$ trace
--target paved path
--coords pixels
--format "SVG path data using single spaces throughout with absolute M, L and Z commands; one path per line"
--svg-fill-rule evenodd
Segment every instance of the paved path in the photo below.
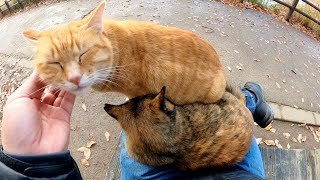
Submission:
M 263 14 L 249 10 L 230 7 L 214 1 L 196 0 L 175 1 L 169 0 L 108 0 L 105 16 L 109 18 L 120 19 L 129 19 L 151 21 L 165 25 L 178 27 L 192 31 L 210 42 L 216 49 L 225 67 L 229 82 L 238 86 L 242 85 L 247 81 L 257 81 L 265 87 L 267 100 L 279 104 L 297 107 L 314 112 L 320 112 L 320 84 L 319 80 L 320 74 L 320 44 L 315 40 L 285 24 Z M 77 129 L 72 132 L 70 148 L 78 163 L 82 155 L 75 150 L 84 145 L 87 140 L 92 139 L 99 142 L 93 150 L 90 162 L 93 166 L 85 169 L 81 166 L 85 179 L 101 179 L 104 175 L 104 170 L 111 157 L 116 145 L 116 141 L 120 132 L 115 122 L 103 115 L 102 104 L 111 100 L 117 104 L 124 98 L 113 94 L 106 95 L 92 92 L 78 98 L 73 115 L 72 127 Z M 43 29 L 72 20 L 78 19 L 90 11 L 99 1 L 74 0 L 37 8 L 0 20 L 0 57 L 2 62 L 29 69 L 31 65 L 29 58 L 32 54 L 32 46 L 22 38 L 21 32 L 27 28 Z M 104 131 L 109 131 L 112 138 L 110 142 L 105 143 Z M 84 102 L 87 106 L 87 113 L 80 107 Z

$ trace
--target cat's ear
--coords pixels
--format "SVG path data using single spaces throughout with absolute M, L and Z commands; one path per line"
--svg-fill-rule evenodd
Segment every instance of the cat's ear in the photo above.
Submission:
M 89 17 L 85 19 L 86 25 L 85 23 L 86 28 L 92 28 L 98 32 L 102 32 L 103 28 L 103 22 L 102 24 L 104 10 L 105 8 L 105 0 L 102 0 L 98 6 L 96 8 L 89 16 Z
M 22 33 L 24 37 L 32 43 L 35 44 L 41 36 L 41 31 L 34 30 L 30 29 L 28 29 L 22 32 Z
M 150 108 L 155 111 L 157 111 L 159 109 L 163 109 L 165 104 L 165 94 L 166 88 L 164 85 L 163 87 L 156 97 L 153 99 L 150 105 Z
M 121 108 L 120 105 L 117 105 L 105 104 L 104 109 L 110 116 L 117 120 L 118 120 L 118 118 L 121 112 Z

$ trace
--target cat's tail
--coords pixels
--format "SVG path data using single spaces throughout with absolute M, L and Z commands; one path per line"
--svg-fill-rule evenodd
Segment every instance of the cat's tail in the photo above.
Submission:
M 245 98 L 245 97 L 239 87 L 232 86 L 229 84 L 227 84 L 226 91 L 230 93 L 236 97 L 238 99 L 245 104 L 246 103 Z

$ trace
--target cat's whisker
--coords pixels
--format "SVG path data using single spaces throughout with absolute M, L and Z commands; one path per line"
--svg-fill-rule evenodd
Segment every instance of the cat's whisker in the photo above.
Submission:
M 56 98 L 56 95 L 61 92 L 61 89 L 60 88 L 56 88 L 54 87 L 55 92 L 53 93 L 53 97 L 50 98 L 49 102 L 51 102 L 53 98 Z
M 29 94 L 28 96 L 31 96 L 40 91 L 45 89 L 46 88 L 50 86 L 51 85 L 47 85 L 43 87 L 38 89 L 38 90 L 35 91 Z
M 104 79 L 106 75 L 108 78 L 113 78 L 113 77 L 123 80 L 128 80 L 130 81 L 130 79 L 128 79 L 126 75 L 119 72 L 111 71 L 113 72 L 100 72 L 99 71 L 98 76 L 104 76 Z
M 125 89 L 123 87 L 116 83 L 108 79 L 98 78 L 96 79 L 107 82 L 115 85 L 123 89 L 124 91 Z

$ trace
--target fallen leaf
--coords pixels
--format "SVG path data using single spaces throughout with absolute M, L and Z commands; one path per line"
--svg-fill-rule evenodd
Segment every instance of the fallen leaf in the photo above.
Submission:
M 290 149 L 291 147 L 289 143 L 287 145 L 287 149 Z
M 292 137 L 292 141 L 297 143 L 298 142 L 296 138 Z
M 308 126 L 310 131 L 312 131 L 313 133 L 314 129 L 312 126 L 311 126 Z
M 316 133 L 313 131 L 312 133 L 316 142 L 319 142 L 319 139 Z
M 87 110 L 86 106 L 83 102 L 82 106 L 81 106 L 84 111 L 88 111 Z
M 289 139 L 290 135 L 290 133 L 283 133 L 283 136 L 287 139 Z
M 110 133 L 106 131 L 105 134 L 105 135 L 107 142 L 110 140 Z
M 281 62 L 280 58 L 277 58 L 276 56 L 275 60 L 279 62 Z
M 302 143 L 302 134 L 299 134 L 297 138 L 298 142 L 301 143 Z
M 270 132 L 275 133 L 276 131 L 276 129 L 272 128 L 271 127 Z
M 90 166 L 90 165 L 87 159 L 81 159 L 81 164 L 87 167 Z
M 235 67 L 239 70 L 243 70 L 243 68 L 239 66 L 237 66 Z
M 276 138 L 275 141 L 274 140 L 276 147 L 277 145 L 277 147 L 282 149 L 283 147 L 282 146 Z
M 84 147 L 80 147 L 80 149 L 79 147 L 77 151 L 82 152 L 83 152 L 86 160 L 88 160 L 89 159 L 91 154 L 91 150 L 88 148 Z
M 306 127 L 306 123 L 302 123 L 304 124 L 298 124 L 298 126 L 302 127 Z
M 96 141 L 91 140 L 87 142 L 86 145 L 87 148 L 91 148 L 92 146 L 96 144 Z
M 265 140 L 264 143 L 268 146 L 275 146 L 275 144 L 274 140 Z
M 262 143 L 262 138 L 256 138 L 256 142 L 258 145 Z

